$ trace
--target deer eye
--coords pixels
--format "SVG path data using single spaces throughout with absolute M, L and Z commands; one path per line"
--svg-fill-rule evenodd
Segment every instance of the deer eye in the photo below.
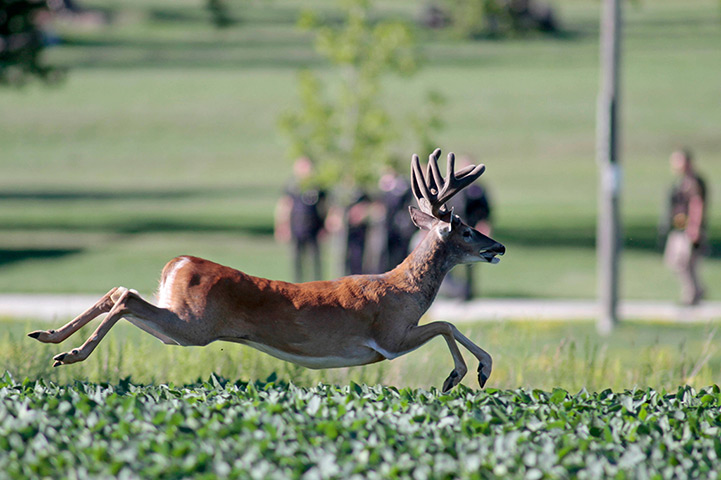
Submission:
M 470 231 L 467 230 L 462 233 L 464 234 L 462 234 L 465 239 L 469 239 L 472 235 Z

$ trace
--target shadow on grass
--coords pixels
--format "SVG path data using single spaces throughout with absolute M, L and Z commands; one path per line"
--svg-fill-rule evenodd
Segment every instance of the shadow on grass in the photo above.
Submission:
M 292 28 L 296 27 L 300 11 L 297 7 L 281 5 L 277 4 L 265 4 L 258 9 L 246 4 L 245 8 L 227 8 L 227 15 L 233 23 L 231 28 L 237 28 L 244 23 L 251 23 L 255 26 L 260 25 L 286 25 Z M 166 8 L 150 7 L 147 14 L 150 21 L 160 23 L 196 25 L 202 28 L 214 28 L 211 21 L 212 14 L 207 6 L 197 7 Z
M 504 244 L 546 248 L 566 248 L 595 249 L 596 243 L 596 233 L 595 226 L 577 226 L 579 227 L 543 228 L 536 227 L 527 229 L 513 227 L 497 228 L 494 233 L 494 238 Z M 656 226 L 648 224 L 625 225 L 623 232 L 623 248 L 630 250 L 656 251 L 660 254 L 663 249 L 664 239 L 659 239 Z M 712 235 L 709 242 L 710 250 L 709 256 L 713 258 L 721 258 L 721 235 Z
M 30 260 L 53 260 L 64 257 L 81 253 L 83 249 L 77 248 L 55 249 L 39 249 L 28 248 L 24 249 L 0 249 L 0 267 L 6 266 L 11 264 L 23 262 Z
M 169 41 L 149 39 L 127 40 L 82 40 L 64 39 L 65 46 L 76 48 L 82 55 L 69 64 L 69 68 L 104 69 L 151 69 L 155 70 L 170 69 L 252 69 L 267 68 L 295 70 L 328 66 L 328 61 L 315 52 L 310 41 L 306 44 L 296 38 L 268 41 L 256 38 L 251 40 L 214 42 L 206 41 Z M 443 47 L 424 50 L 424 56 L 436 67 L 501 67 L 517 65 L 517 60 L 505 53 L 481 48 L 459 49 L 454 42 Z M 577 41 L 587 35 L 570 33 L 566 35 L 526 40 L 530 42 Z M 537 55 L 524 58 L 525 65 L 546 65 L 551 61 L 547 56 Z M 566 63 L 574 61 L 579 64 L 585 64 L 584 58 L 568 57 Z M 485 40 L 480 42 L 499 44 L 504 40 Z M 427 44 L 432 45 L 434 39 L 428 39 Z M 93 48 L 102 52 L 92 52 Z
M 115 217 L 111 214 L 92 218 L 43 217 L 42 219 L 26 218 L 22 216 L 4 219 L 0 226 L 0 232 L 55 230 L 67 232 L 125 234 L 201 232 L 208 233 L 226 233 L 256 236 L 271 236 L 273 232 L 272 218 L 251 211 L 240 212 L 231 218 L 226 215 L 198 214 L 191 216 L 180 213 L 162 218 L 151 210 L 155 202 L 170 202 L 198 198 L 202 201 L 210 199 L 217 202 L 226 199 L 256 199 L 265 197 L 274 200 L 280 197 L 281 191 L 276 187 L 254 185 L 235 188 L 205 189 L 158 189 L 103 191 L 90 191 L 0 190 L 0 202 L 18 202 L 18 209 L 26 202 L 35 202 L 57 208 L 59 203 L 66 203 L 69 209 L 75 201 L 80 204 L 97 204 L 99 208 L 106 208 L 102 203 L 120 205 L 124 202 L 139 201 L 144 206 L 141 212 L 126 213 L 121 217 Z
M 76 51 L 82 55 L 74 61 L 70 68 L 153 68 L 288 68 L 293 69 L 326 66 L 327 62 L 314 50 L 312 33 L 302 34 L 296 23 L 304 10 L 313 10 L 324 26 L 341 24 L 343 16 L 339 9 L 316 5 L 312 9 L 300 6 L 264 6 L 260 8 L 250 7 L 229 9 L 229 13 L 234 25 L 223 30 L 224 35 L 215 35 L 210 12 L 203 7 L 148 7 L 144 12 L 150 28 L 175 25 L 191 31 L 191 35 L 173 34 L 158 37 L 150 31 L 132 36 L 116 36 L 106 31 L 96 35 L 80 34 L 65 34 L 62 39 L 63 48 Z M 415 29 L 421 48 L 446 43 L 446 47 L 438 51 L 431 49 L 423 54 L 435 65 L 458 66 L 514 65 L 518 62 L 503 52 L 489 53 L 487 48 L 476 48 L 477 45 L 524 41 L 529 42 L 570 42 L 597 37 L 597 24 L 580 22 L 554 33 L 530 35 L 526 37 L 507 39 L 488 38 L 465 43 L 473 48 L 458 49 L 459 42 L 445 29 L 430 31 L 417 25 Z M 409 15 L 389 12 L 377 12 L 371 23 L 387 20 L 403 20 L 413 27 L 414 21 Z M 549 60 L 530 55 L 525 61 L 545 63 Z M 255 30 L 242 30 L 251 25 Z M 193 39 L 192 31 L 200 33 Z
M 155 221 L 143 222 L 134 222 L 120 223 L 108 225 L 109 229 L 118 234 L 137 234 L 160 233 L 190 233 L 194 232 L 215 233 L 235 233 L 240 235 L 261 236 L 273 236 L 273 225 L 262 223 L 225 224 L 209 222 L 205 223 L 200 222 L 178 221 L 169 220 L 160 222 Z
M 87 233 L 95 232 L 123 235 L 155 233 L 223 233 L 264 237 L 273 236 L 272 215 L 249 211 L 239 212 L 231 218 L 226 215 L 200 214 L 184 215 L 180 212 L 173 215 L 164 215 L 152 211 L 153 202 L 173 201 L 192 198 L 221 200 L 265 197 L 274 200 L 281 194 L 277 186 L 253 185 L 235 188 L 161 189 L 140 189 L 124 191 L 91 190 L 87 191 L 0 190 L 0 201 L 8 202 L 17 201 L 20 209 L 23 202 L 53 203 L 58 202 L 110 202 L 136 201 L 147 202 L 147 208 L 116 219 L 111 215 L 89 219 L 80 219 L 63 217 L 38 219 L 19 217 L 5 219 L 0 225 L 0 232 L 52 230 Z M 515 245 L 542 248 L 554 248 L 595 249 L 596 225 L 587 221 L 578 224 L 555 226 L 534 225 L 529 227 L 515 226 L 498 226 L 493 237 L 511 248 Z M 633 222 L 627 222 L 623 229 L 624 249 L 661 252 L 664 239 L 659 239 L 656 224 L 637 220 Z M 4 258 L 22 260 L 26 257 L 55 257 L 78 252 L 71 250 L 13 250 L 5 252 L 0 251 Z M 710 258 L 721 258 L 721 232 L 714 230 L 710 236 Z
M 89 190 L 85 191 L 71 190 L 59 190 L 55 191 L 43 190 L 0 190 L 0 201 L 35 201 L 44 202 L 67 201 L 107 201 L 130 200 L 176 200 L 192 198 L 217 198 L 224 197 L 241 198 L 278 197 L 281 193 L 277 186 L 257 185 L 239 185 L 238 188 L 192 189 L 145 189 L 112 191 L 102 190 Z
M 134 38 L 115 38 L 111 37 L 99 38 L 66 36 L 62 42 L 64 46 L 82 49 L 99 49 L 106 48 L 135 50 L 140 54 L 152 52 L 156 53 L 163 52 L 188 52 L 193 54 L 209 52 L 211 56 L 206 60 L 210 62 L 224 58 L 223 54 L 218 52 L 219 47 L 226 49 L 238 49 L 249 50 L 255 48 L 264 49 L 263 53 L 267 54 L 273 51 L 273 49 L 296 48 L 299 42 L 298 38 L 278 37 L 258 37 L 247 39 L 223 40 L 211 39 L 163 39 L 138 37 Z M 113 63 L 117 59 L 107 58 L 108 63 Z M 288 62 L 295 63 L 297 60 L 290 58 Z M 308 41 L 308 46 L 313 45 Z
M 237 224 L 216 222 L 212 220 L 201 221 L 179 220 L 172 219 L 159 221 L 146 220 L 130 220 L 116 221 L 109 219 L 107 220 L 97 220 L 92 223 L 82 223 L 63 220 L 38 223 L 15 221 L 4 222 L 0 227 L 0 231 L 9 232 L 22 230 L 27 232 L 32 231 L 53 230 L 80 233 L 106 233 L 119 235 L 177 233 L 225 233 L 252 236 L 273 236 L 273 227 L 272 223 L 260 221 L 253 223 L 239 219 Z

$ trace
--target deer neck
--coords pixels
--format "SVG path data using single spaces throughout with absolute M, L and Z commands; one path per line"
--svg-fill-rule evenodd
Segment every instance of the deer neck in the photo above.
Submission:
M 438 293 L 441 284 L 445 276 L 455 265 L 451 260 L 448 247 L 436 230 L 431 230 L 421 242 L 402 263 L 389 273 L 396 285 L 401 289 L 413 295 L 418 305 L 424 311 L 428 309 Z

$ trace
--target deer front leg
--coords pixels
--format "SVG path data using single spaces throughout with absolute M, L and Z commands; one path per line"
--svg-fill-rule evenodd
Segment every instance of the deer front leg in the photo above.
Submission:
M 28 336 L 44 343 L 60 343 L 69 337 L 99 315 L 109 312 L 115 303 L 113 296 L 120 287 L 117 287 L 112 289 L 101 298 L 97 303 L 68 323 L 57 330 L 41 330 L 30 332 Z
M 479 385 L 483 388 L 491 373 L 492 369 L 492 358 L 489 354 L 466 337 L 459 331 L 457 329 L 454 325 L 450 324 L 453 331 L 454 338 L 473 354 L 479 361 L 478 376 Z
M 442 335 L 448 346 L 454 361 L 454 368 L 444 383 L 442 389 L 444 393 L 456 386 L 460 382 L 467 372 L 467 367 L 455 340 L 454 335 L 454 327 L 450 323 L 444 322 L 434 322 L 419 326 L 413 326 L 403 338 L 389 352 L 377 350 L 387 358 L 391 359 L 417 349 L 431 339 L 439 335 Z

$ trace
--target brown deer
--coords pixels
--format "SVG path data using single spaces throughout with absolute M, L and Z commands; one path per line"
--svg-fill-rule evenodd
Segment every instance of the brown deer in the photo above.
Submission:
M 482 388 L 491 374 L 492 364 L 491 356 L 458 331 L 454 325 L 440 321 L 419 325 L 419 320 L 433 302 L 444 276 L 457 264 L 475 262 L 497 263 L 506 248 L 470 227 L 443 205 L 453 196 L 478 178 L 485 169 L 485 165 L 469 166 L 454 174 L 454 154 L 448 154 L 447 181 L 441 176 L 437 162 L 441 152 L 438 148 L 430 157 L 425 177 L 417 155 L 412 156 L 412 190 L 420 208 L 410 207 L 410 214 L 416 226 L 428 231 L 424 239 L 400 265 L 385 274 L 348 276 L 330 281 L 317 281 L 297 284 L 260 278 L 197 257 L 183 256 L 172 259 L 163 269 L 157 297 L 158 306 L 145 301 L 136 291 L 121 287 L 113 288 L 92 307 L 58 330 L 34 331 L 29 336 L 45 343 L 62 342 L 100 314 L 109 313 L 82 346 L 54 357 L 54 367 L 85 360 L 119 319 L 123 318 L 167 344 L 203 346 L 217 340 L 231 341 L 250 346 L 283 360 L 315 369 L 364 365 L 398 357 L 416 349 L 438 335 L 444 336 L 454 361 L 454 368 L 443 384 L 443 391 L 448 391 L 460 382 L 468 370 L 456 342 L 469 350 L 479 360 L 478 379 Z

